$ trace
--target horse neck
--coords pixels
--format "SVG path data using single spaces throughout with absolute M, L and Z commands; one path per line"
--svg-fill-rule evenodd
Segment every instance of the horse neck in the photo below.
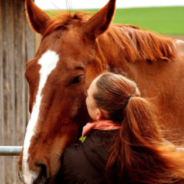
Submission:
M 99 58 L 102 63 L 102 66 L 103 70 L 108 70 L 115 73 L 121 73 L 124 71 L 128 72 L 130 61 L 134 61 L 137 59 L 133 49 L 130 48 L 134 46 L 133 45 L 131 39 L 124 33 L 124 29 L 120 26 L 111 26 L 111 28 L 104 34 L 99 37 L 97 41 L 98 45 L 98 49 L 97 54 Z
M 133 80 L 133 73 L 136 71 L 130 71 L 137 65 L 146 65 L 151 62 L 158 63 L 154 61 L 162 61 L 160 62 L 171 60 L 175 58 L 177 54 L 175 45 L 173 40 L 169 38 L 163 36 L 157 35 L 149 31 L 140 30 L 140 28 L 129 25 L 112 25 L 106 33 L 102 35 L 98 38 L 98 55 L 102 63 L 102 66 L 106 66 L 105 70 L 108 69 L 113 72 L 120 73 L 123 69 Z

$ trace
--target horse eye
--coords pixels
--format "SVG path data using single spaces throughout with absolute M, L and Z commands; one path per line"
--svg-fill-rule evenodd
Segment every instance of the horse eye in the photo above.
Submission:
M 72 84 L 76 84 L 81 82 L 84 77 L 84 75 L 79 75 L 81 76 L 77 76 L 71 83 Z

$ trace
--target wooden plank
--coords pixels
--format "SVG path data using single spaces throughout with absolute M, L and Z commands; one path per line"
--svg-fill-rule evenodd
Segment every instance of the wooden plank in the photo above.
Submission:
M 28 22 L 26 18 L 26 44 L 27 52 L 26 50 L 27 54 L 27 61 L 28 61 L 34 58 L 35 54 L 35 50 L 36 46 L 35 42 L 36 38 L 35 39 L 35 34 L 30 27 L 29 23 Z
M 24 137 L 26 129 L 26 127 L 28 120 L 27 113 L 28 115 L 28 105 L 29 101 L 27 97 L 28 97 L 28 88 L 27 83 L 25 79 L 24 72 L 25 74 L 25 65 L 27 60 L 26 55 L 26 20 L 27 22 L 25 14 L 24 1 L 21 10 L 22 16 L 21 14 L 22 26 L 22 31 L 23 29 L 22 36 L 22 48 L 21 46 L 22 55 L 21 60 L 22 58 L 21 67 L 20 65 L 21 69 L 22 89 L 22 99 L 21 97 L 22 102 L 21 107 L 22 121 L 19 126 L 19 136 L 17 141 L 17 145 L 23 145 Z
M 26 30 L 26 41 L 25 45 L 26 51 L 26 61 L 32 60 L 34 58 L 35 54 L 36 43 L 34 42 L 36 41 L 35 34 L 30 27 L 29 23 L 28 22 L 27 17 L 26 20 L 26 24 L 25 22 Z M 25 89 L 27 89 L 27 93 L 26 100 L 29 101 L 29 97 L 28 88 Z M 27 118 L 28 120 L 30 115 L 28 111 L 27 112 Z M 29 110 L 29 103 L 27 103 L 27 107 Z
M 14 60 L 15 84 L 15 97 L 14 95 L 15 101 L 15 115 L 16 113 L 14 125 L 15 125 L 15 140 L 16 140 L 14 145 L 22 145 L 24 137 L 25 129 L 26 118 L 23 118 L 27 115 L 25 113 L 26 109 L 24 104 L 26 103 L 24 96 L 25 96 L 24 74 L 25 66 L 25 37 L 25 24 L 24 19 L 25 21 L 24 1 L 22 0 L 14 0 L 14 52 L 14 56 L 15 62 Z M 18 157 L 13 157 L 13 163 L 15 164 L 13 167 L 13 180 L 15 184 L 20 183 L 20 181 L 17 174 L 18 173 L 17 164 Z
M 15 130 L 14 126 L 15 112 L 15 104 L 14 97 L 15 93 L 14 78 L 15 74 L 14 73 L 14 20 L 14 10 L 13 6 L 14 4 L 12 0 L 7 0 L 4 2 L 3 11 L 3 17 L 6 17 L 4 21 L 3 31 L 4 37 L 4 51 L 5 55 L 4 64 L 5 68 L 4 79 L 5 84 L 4 89 L 4 96 L 5 102 L 4 100 L 5 120 L 5 126 L 4 124 L 5 132 L 5 139 L 4 144 L 7 145 L 11 145 L 15 143 Z M 14 161 L 12 157 L 9 158 L 5 157 L 5 183 L 13 183 L 14 179 L 14 165 L 13 161 Z
M 0 0 L 0 45 L 1 43 L 0 50 L 0 145 L 4 145 L 4 110 L 3 95 L 4 97 L 3 90 L 3 43 L 2 45 L 3 41 L 3 37 L 2 33 L 3 29 L 3 24 L 2 20 L 3 22 L 2 13 L 3 8 L 2 5 L 2 1 Z M 0 157 L 0 179 L 4 184 L 5 178 L 4 161 L 4 157 Z
M 25 94 L 24 76 L 25 64 L 25 38 L 24 13 L 24 2 L 19 0 L 15 0 L 14 3 L 14 22 L 16 23 L 14 27 L 14 47 L 15 71 L 15 103 L 15 110 L 16 118 L 15 116 L 16 141 L 15 145 L 22 145 L 23 143 L 23 138 L 24 134 L 21 133 L 24 131 L 25 133 L 25 128 L 24 123 L 26 122 L 25 115 L 25 110 L 24 104 L 26 103 L 24 98 Z M 24 129 L 23 131 L 22 128 L 23 125 Z
M 4 89 L 3 87 L 4 104 L 4 145 L 8 144 L 7 143 L 7 139 L 8 137 L 7 135 L 8 131 L 7 127 L 8 119 L 8 113 L 9 99 L 8 101 L 9 85 L 7 79 L 8 64 L 7 61 L 7 54 L 6 49 L 8 48 L 7 45 L 7 36 L 8 38 L 7 31 L 7 27 L 5 19 L 3 19 L 3 51 L 3 68 L 4 70 L 3 75 Z M 8 165 L 7 159 L 5 157 L 4 161 L 5 179 L 4 183 L 9 182 L 10 182 L 9 178 L 8 179 L 9 181 L 7 181 L 6 176 L 6 169 L 10 169 L 5 166 Z M 5 1 L 3 2 L 2 3 L 2 11 L 3 17 L 6 17 L 6 5 Z

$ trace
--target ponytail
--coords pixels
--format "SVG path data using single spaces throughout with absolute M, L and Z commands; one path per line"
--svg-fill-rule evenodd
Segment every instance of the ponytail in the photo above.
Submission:
M 164 144 L 163 140 L 163 136 L 156 119 L 155 111 L 153 105 L 147 100 L 140 97 L 135 96 L 131 96 L 125 108 L 122 112 L 121 129 L 113 139 L 113 143 L 109 150 L 109 155 L 107 164 L 106 169 L 106 173 L 109 183 L 155 183 L 159 184 L 168 183 L 173 183 L 183 178 L 184 178 L 184 153 L 181 151 L 176 151 L 175 145 L 169 144 Z
M 175 146 L 171 144 L 166 144 L 163 140 L 164 136 L 158 124 L 155 109 L 149 101 L 140 97 L 140 93 L 135 83 L 132 81 L 120 75 L 109 73 L 101 74 L 96 81 L 96 90 L 93 96 L 97 107 L 104 110 L 105 118 L 118 123 L 122 127 L 120 129 L 112 140 L 112 144 L 110 148 L 106 168 L 106 175 L 109 182 L 114 184 L 125 183 L 152 183 L 162 184 L 165 183 L 172 183 L 184 177 L 184 153 L 181 151 L 177 151 Z

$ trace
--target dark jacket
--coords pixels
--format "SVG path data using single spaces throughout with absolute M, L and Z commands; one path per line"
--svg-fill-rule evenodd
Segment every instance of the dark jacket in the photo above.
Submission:
M 108 131 L 100 130 L 92 130 L 90 134 L 90 136 L 89 134 L 84 142 L 84 143 L 79 144 L 75 144 L 65 149 L 63 156 L 62 171 L 63 184 L 107 184 L 105 177 L 105 171 L 107 160 L 108 154 L 108 150 L 110 146 L 112 143 L 112 139 L 115 134 L 117 130 Z

